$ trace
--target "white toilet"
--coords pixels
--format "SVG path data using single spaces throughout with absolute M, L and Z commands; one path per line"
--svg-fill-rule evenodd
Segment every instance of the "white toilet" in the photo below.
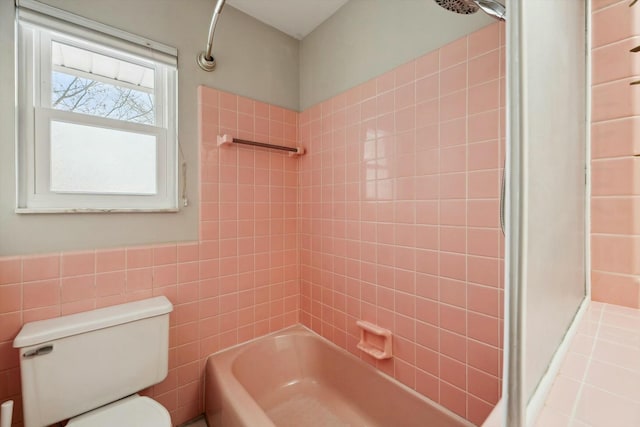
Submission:
M 12 345 L 20 350 L 20 364 L 25 427 L 42 427 L 71 418 L 67 425 L 73 427 L 172 427 L 168 411 L 159 403 L 147 397 L 142 397 L 134 393 L 162 381 L 168 375 L 169 314 L 174 309 L 165 296 L 148 299 L 62 317 L 25 324 Z

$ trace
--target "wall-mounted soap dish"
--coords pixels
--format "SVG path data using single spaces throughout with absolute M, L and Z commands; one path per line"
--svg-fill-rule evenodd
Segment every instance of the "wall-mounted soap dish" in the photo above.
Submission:
M 361 350 L 366 353 L 379 360 L 391 358 L 392 356 L 392 333 L 388 330 L 366 321 L 357 321 L 356 323 L 361 329 L 361 339 L 357 346 Z

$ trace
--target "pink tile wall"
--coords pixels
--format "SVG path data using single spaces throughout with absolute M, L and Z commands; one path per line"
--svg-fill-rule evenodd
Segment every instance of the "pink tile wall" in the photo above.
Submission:
M 165 381 L 145 391 L 164 405 L 170 411 L 174 424 L 180 424 L 202 412 L 202 371 L 205 358 L 213 352 L 298 322 L 299 300 L 297 261 L 297 162 L 282 154 L 234 147 L 216 148 L 215 137 L 219 130 L 241 137 L 294 145 L 297 138 L 297 113 L 208 88 L 200 88 L 201 144 L 201 179 L 200 238 L 198 242 L 69 253 L 0 258 L 0 402 L 10 398 L 16 401 L 14 425 L 22 426 L 18 351 L 12 348 L 12 341 L 24 323 L 158 295 L 166 295 L 175 306 L 171 315 L 169 373 Z
M 300 117 L 300 139 L 310 153 L 300 160 L 299 202 L 301 297 L 301 322 L 414 389 L 478 425 L 485 419 L 500 396 L 502 332 L 502 261 L 503 239 L 499 229 L 499 196 L 504 134 L 504 25 L 494 24 L 393 70 L 303 112 Z M 395 358 L 379 363 L 355 349 L 360 335 L 354 321 L 364 319 L 394 331 Z
M 285 153 L 253 147 L 235 146 L 218 148 L 216 142 L 216 134 L 228 134 L 240 138 L 295 147 L 297 140 L 298 113 L 206 87 L 200 87 L 201 129 L 201 217 L 200 242 L 218 248 L 218 253 L 211 253 L 212 262 L 206 278 L 218 287 L 220 296 L 220 348 L 227 347 L 298 322 L 299 300 L 297 230 L 297 197 L 298 159 L 290 157 Z
M 200 236 L 198 242 L 107 250 L 0 258 L 0 401 L 11 398 L 17 401 L 15 425 L 21 425 L 18 354 L 10 345 L 23 323 L 157 295 L 166 295 L 176 306 L 171 318 L 169 378 L 146 391 L 169 409 L 176 425 L 202 412 L 202 366 L 208 354 L 300 321 L 357 355 L 355 319 L 366 319 L 393 330 L 396 358 L 383 363 L 362 357 L 411 387 L 479 425 L 499 398 L 502 337 L 502 238 L 498 226 L 498 199 L 504 135 L 504 28 L 496 23 L 308 110 L 301 114 L 209 88 L 199 87 L 200 127 Z M 236 146 L 217 148 L 215 137 L 218 133 L 291 146 L 300 140 L 310 153 L 297 160 L 276 152 Z
M 640 7 L 629 8 L 629 2 L 622 0 L 598 0 L 593 2 L 593 36 L 592 67 L 593 71 L 592 104 L 592 198 L 591 202 L 592 224 L 592 300 L 631 307 L 640 308 L 640 160 L 640 122 L 637 116 L 640 112 L 640 86 L 629 86 L 629 82 L 640 78 L 640 55 L 628 52 L 631 48 L 640 44 Z

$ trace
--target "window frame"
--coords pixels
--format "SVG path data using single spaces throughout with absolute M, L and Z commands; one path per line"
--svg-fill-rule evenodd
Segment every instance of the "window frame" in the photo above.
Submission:
M 116 29 L 107 33 L 109 27 L 30 0 L 20 0 L 20 6 L 37 7 L 36 11 L 19 7 L 16 15 L 17 63 L 16 83 L 18 106 L 17 135 L 17 184 L 16 213 L 131 212 L 178 212 L 178 153 L 177 120 L 177 50 L 128 34 Z M 63 193 L 50 191 L 50 131 L 52 120 L 88 126 L 105 128 L 154 136 L 156 143 L 156 195 L 146 195 L 106 193 Z M 51 45 L 53 41 L 150 68 L 154 70 L 154 121 L 153 125 L 66 111 L 53 108 L 51 96 L 52 73 L 56 68 L 52 63 Z M 95 80 L 115 84 L 98 76 Z

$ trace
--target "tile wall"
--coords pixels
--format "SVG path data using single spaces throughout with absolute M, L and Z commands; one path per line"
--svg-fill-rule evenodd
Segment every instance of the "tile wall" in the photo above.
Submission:
M 592 196 L 591 203 L 592 225 L 592 300 L 631 307 L 640 308 L 640 182 L 640 93 L 640 86 L 629 86 L 630 82 L 640 77 L 640 54 L 629 53 L 630 49 L 640 44 L 640 4 L 631 9 L 627 0 L 593 0 L 592 101 Z
M 504 137 L 504 25 L 493 24 L 309 109 L 300 115 L 300 140 L 309 152 L 300 162 L 299 203 L 301 303 L 301 322 L 443 406 L 480 425 L 500 396 L 502 332 L 502 264 L 503 238 L 499 228 L 499 195 L 504 152 L 501 141 Z M 359 334 L 355 320 L 365 319 L 394 331 L 394 358 L 380 363 L 356 350 Z
M 299 298 L 297 255 L 297 161 L 279 153 L 233 147 L 217 148 L 215 136 L 223 132 L 246 138 L 295 145 L 297 138 L 297 113 L 201 86 L 199 90 L 201 126 L 200 241 L 166 245 L 0 258 L 0 401 L 15 399 L 14 426 L 22 425 L 18 351 L 12 348 L 12 340 L 24 323 L 164 294 L 175 306 L 171 315 L 169 373 L 165 381 L 145 391 L 164 405 L 171 413 L 174 425 L 182 423 L 202 412 L 202 375 L 205 358 L 213 352 L 298 322 Z
M 18 354 L 10 344 L 23 323 L 164 294 L 176 305 L 171 317 L 169 378 L 146 391 L 169 409 L 176 425 L 202 412 L 202 366 L 208 354 L 300 321 L 356 355 L 355 319 L 365 319 L 394 330 L 395 359 L 385 362 L 363 359 L 474 423 L 481 424 L 499 398 L 501 369 L 503 239 L 499 229 L 499 198 L 504 139 L 504 25 L 494 24 L 311 108 L 301 114 L 209 88 L 199 87 L 200 117 L 200 240 L 167 245 L 0 258 L 0 401 L 11 398 L 17 401 L 15 425 L 21 425 Z M 298 160 L 277 152 L 235 146 L 217 148 L 216 135 L 223 133 L 246 139 L 306 147 L 309 153 Z

